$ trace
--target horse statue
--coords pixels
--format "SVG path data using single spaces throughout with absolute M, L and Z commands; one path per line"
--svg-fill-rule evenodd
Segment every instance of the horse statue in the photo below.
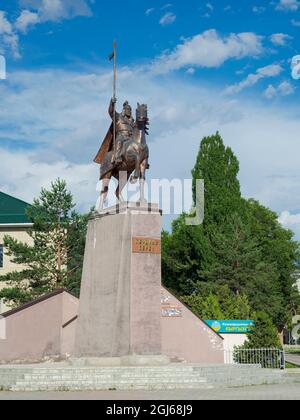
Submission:
M 117 163 L 114 158 L 115 154 L 113 138 L 113 124 L 111 127 L 94 161 L 101 164 L 100 175 L 100 180 L 102 180 L 102 189 L 100 195 L 100 203 L 97 211 L 99 212 L 103 210 L 109 190 L 109 186 L 112 176 L 118 181 L 118 186 L 115 193 L 120 204 L 125 201 L 122 195 L 122 192 L 129 180 L 133 185 L 140 181 L 140 203 L 146 203 L 144 190 L 145 186 L 146 170 L 149 169 L 149 149 L 147 145 L 146 136 L 148 133 L 149 122 L 147 105 L 138 103 L 136 111 L 136 120 L 133 126 L 133 134 L 126 139 L 122 145 L 122 157 L 121 162 Z M 118 116 L 123 115 L 118 113 Z

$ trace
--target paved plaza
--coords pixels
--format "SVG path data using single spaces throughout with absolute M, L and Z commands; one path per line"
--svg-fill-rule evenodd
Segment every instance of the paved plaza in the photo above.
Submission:
M 134 401 L 148 400 L 152 401 L 159 400 L 232 400 L 300 400 L 300 382 L 293 384 L 287 384 L 238 388 L 229 388 L 205 390 L 194 390 L 162 391 L 157 392 L 143 391 L 131 391 L 85 392 L 59 392 L 43 393 L 45 392 L 23 393 L 0 392 L 0 400 L 136 400 Z

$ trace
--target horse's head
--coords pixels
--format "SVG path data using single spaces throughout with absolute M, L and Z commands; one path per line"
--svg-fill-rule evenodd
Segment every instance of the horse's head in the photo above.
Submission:
M 146 133 L 147 134 L 148 134 L 149 124 L 148 112 L 148 108 L 147 105 L 138 103 L 137 105 L 136 114 L 136 123 L 138 128 L 140 129 L 144 129 Z

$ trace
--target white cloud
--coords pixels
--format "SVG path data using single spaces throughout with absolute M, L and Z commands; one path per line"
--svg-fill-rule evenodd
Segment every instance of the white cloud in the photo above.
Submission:
M 27 32 L 29 27 L 32 26 L 37 25 L 35 24 L 40 23 L 40 17 L 38 13 L 32 12 L 28 10 L 23 10 L 20 15 L 17 19 L 15 25 L 17 29 L 18 30 L 23 33 Z
M 226 88 L 225 93 L 228 94 L 235 94 L 240 92 L 246 88 L 250 87 L 256 84 L 260 80 L 265 78 L 274 77 L 278 76 L 283 70 L 283 69 L 280 65 L 276 64 L 273 64 L 268 66 L 260 68 L 254 73 L 248 75 L 247 78 L 236 84 L 230 86 Z
M 19 4 L 23 9 L 14 23 L 10 22 L 7 18 L 5 12 L 0 10 L 0 51 L 10 50 L 15 59 L 22 57 L 19 50 L 19 32 L 25 34 L 28 30 L 36 25 L 36 24 L 48 21 L 59 21 L 63 19 L 71 19 L 77 16 L 91 16 L 92 12 L 89 6 L 88 1 L 92 2 L 92 0 L 19 0 Z
M 233 33 L 227 36 L 222 37 L 215 29 L 211 29 L 193 37 L 185 40 L 182 44 L 178 45 L 173 51 L 164 53 L 159 58 L 155 60 L 152 67 L 152 71 L 158 73 L 166 73 L 170 71 L 192 66 L 197 67 L 204 67 L 208 68 L 219 67 L 226 61 L 230 59 L 240 59 L 249 56 L 251 57 L 260 55 L 264 50 L 262 44 L 262 37 L 250 32 L 246 33 Z
M 206 6 L 212 13 L 214 10 L 214 8 L 212 4 L 208 2 L 206 5 Z
M 287 96 L 292 95 L 295 91 L 295 89 L 293 85 L 288 81 L 284 81 L 279 84 L 277 88 L 276 89 L 273 85 L 269 85 L 267 89 L 264 91 L 263 95 L 268 99 L 272 99 L 278 95 L 283 96 Z
M 300 6 L 300 2 L 297 0 L 280 0 L 276 7 L 277 10 L 288 11 L 296 11 L 298 10 Z
M 11 34 L 12 32 L 12 26 L 10 22 L 8 20 L 5 12 L 0 10 L 0 35 L 3 34 Z
M 4 50 L 9 49 L 11 52 L 14 58 L 16 59 L 20 58 L 19 44 L 19 40 L 18 35 L 14 32 L 12 24 L 9 21 L 6 16 L 5 12 L 0 10 L 0 49 Z
M 289 211 L 283 211 L 278 219 L 281 225 L 286 228 L 289 229 L 293 230 L 297 235 L 299 238 L 300 232 L 300 214 L 291 214 L 291 212 Z
M 292 25 L 296 27 L 300 27 L 300 21 L 298 21 L 294 19 L 292 19 L 291 22 Z
M 187 74 L 192 75 L 194 75 L 196 71 L 192 66 L 191 68 L 187 69 Z
M 87 0 L 20 0 L 21 7 L 38 12 L 41 21 L 57 21 L 63 19 L 69 19 L 73 18 L 77 16 L 91 16 L 92 12 Z
M 14 23 L 10 22 L 7 18 L 5 12 L 0 10 L 0 51 L 4 51 L 6 49 L 10 49 L 15 59 L 22 57 L 19 50 L 19 37 L 18 32 L 23 33 L 27 33 L 28 29 L 33 27 L 37 24 L 49 21 L 59 21 L 63 19 L 71 19 L 77 16 L 91 16 L 92 13 L 88 3 L 93 1 L 91 0 L 19 0 L 20 5 L 23 9 Z
M 172 3 L 168 3 L 166 4 L 161 7 L 161 10 L 164 10 L 172 7 L 174 5 Z
M 17 59 L 21 58 L 21 56 L 19 48 L 19 38 L 17 34 L 13 33 L 13 34 L 4 35 L 3 38 L 4 42 L 11 50 L 12 54 L 15 59 Z
M 87 1 L 85 0 L 20 0 L 20 6 L 24 8 L 14 24 L 17 30 L 23 33 L 27 32 L 29 28 L 33 27 L 37 24 L 49 21 L 59 21 L 65 19 L 71 19 L 77 16 L 91 16 L 92 12 Z
M 290 35 L 282 33 L 278 33 L 271 35 L 270 39 L 273 44 L 277 46 L 285 46 L 289 40 L 293 39 Z
M 300 214 L 292 214 L 288 211 L 283 211 L 285 212 L 282 212 L 279 218 L 280 223 L 285 226 L 289 226 L 297 224 L 299 224 L 299 228 L 300 226 Z
M 146 15 L 148 16 L 152 14 L 155 10 L 155 8 L 148 8 L 145 12 Z
M 295 91 L 294 87 L 293 86 L 290 82 L 286 81 L 285 81 L 281 83 L 278 88 L 279 92 L 284 96 L 288 96 L 293 94 Z
M 261 75 L 263 77 L 273 77 L 279 75 L 283 70 L 283 69 L 280 65 L 276 64 L 272 64 L 258 69 L 256 73 L 259 75 Z
M 175 14 L 171 12 L 167 12 L 160 20 L 160 24 L 163 26 L 165 26 L 173 24 L 176 20 L 176 18 L 177 18 Z
M 270 84 L 264 92 L 263 95 L 264 96 L 268 99 L 272 99 L 277 95 L 277 91 L 275 87 L 271 84 Z
M 39 161 L 34 154 L 15 151 L 14 152 L 0 148 L 1 164 L 1 169 L 8 173 L 12 173 L 12 164 L 13 166 L 13 177 L 10 183 L 5 176 L 0 182 L 0 190 L 17 197 L 23 198 L 26 201 L 31 202 L 33 198 L 39 195 L 39 191 L 44 186 L 48 189 L 52 181 L 58 177 L 66 180 L 69 187 L 77 200 L 79 209 L 86 211 L 96 203 L 96 183 L 97 171 L 92 165 L 71 163 L 63 158 L 55 162 L 51 162 Z M 27 182 L 23 179 L 25 177 Z
M 254 13 L 261 14 L 265 12 L 266 8 L 267 7 L 259 6 L 253 6 L 252 10 Z

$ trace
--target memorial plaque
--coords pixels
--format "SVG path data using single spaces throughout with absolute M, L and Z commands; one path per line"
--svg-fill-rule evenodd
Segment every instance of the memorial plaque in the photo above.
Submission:
M 177 306 L 163 306 L 162 309 L 162 317 L 167 318 L 179 318 L 183 316 L 182 310 L 183 309 Z
M 160 254 L 161 252 L 161 240 L 153 238 L 137 237 L 136 237 L 132 239 L 132 252 L 135 253 L 139 253 Z

